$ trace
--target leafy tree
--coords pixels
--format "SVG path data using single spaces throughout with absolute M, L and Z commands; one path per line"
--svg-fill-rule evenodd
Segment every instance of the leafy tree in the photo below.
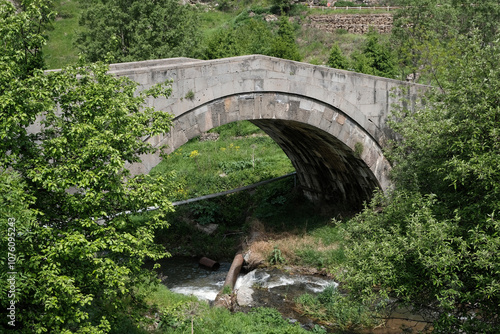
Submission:
M 126 164 L 140 161 L 140 154 L 157 151 L 142 140 L 143 136 L 167 132 L 172 121 L 170 115 L 145 107 L 145 94 L 136 95 L 136 84 L 127 79 L 109 76 L 105 65 L 80 63 L 57 72 L 46 73 L 25 64 L 36 64 L 38 54 L 29 52 L 11 37 L 22 31 L 25 39 L 43 46 L 44 40 L 40 30 L 28 29 L 39 18 L 46 5 L 45 1 L 32 1 L 24 12 L 15 12 L 10 3 L 0 2 L 0 39 L 4 42 L 0 57 L 0 225 L 1 232 L 0 279 L 4 283 L 12 271 L 16 272 L 16 297 L 9 297 L 6 284 L 0 288 L 0 307 L 5 310 L 12 299 L 19 311 L 16 315 L 16 330 L 21 333 L 105 333 L 121 313 L 125 312 L 126 301 L 140 299 L 133 287 L 150 276 L 141 268 L 145 258 L 156 259 L 169 255 L 164 249 L 153 242 L 154 230 L 168 226 L 162 218 L 172 207 L 169 201 L 170 187 L 168 180 L 157 181 L 146 175 L 131 177 Z M 135 212 L 154 205 L 161 209 L 150 214 L 147 225 L 122 212 L 128 210 Z M 15 242 L 15 269 L 7 268 L 7 241 Z M 148 91 L 155 96 L 170 94 L 169 85 L 163 85 Z M 1 317 L 0 328 L 12 329 L 6 317 Z M 6 236 L 13 224 L 16 230 L 10 241 Z M 37 118 L 42 119 L 40 130 L 34 125 Z
M 55 17 L 55 13 L 51 9 L 51 2 L 39 0 L 27 0 L 19 1 L 20 11 L 17 15 L 13 15 L 16 10 L 13 6 L 6 5 L 6 0 L 2 0 L 0 10 L 0 19 L 3 23 L 0 27 L 0 43 L 2 46 L 0 49 L 0 56 L 4 59 L 15 59 L 18 66 L 13 67 L 21 72 L 15 74 L 25 73 L 29 73 L 34 69 L 43 67 L 42 47 L 45 42 L 45 38 L 42 33 Z M 12 48 L 2 47 L 6 45 L 12 45 Z
M 386 45 L 382 44 L 379 40 L 379 36 L 377 32 L 372 31 L 368 33 L 368 38 L 366 44 L 363 49 L 363 53 L 371 62 L 376 76 L 377 75 L 392 78 L 395 76 L 396 69 L 396 65 L 395 58 L 392 52 L 391 53 L 391 48 Z
M 395 57 L 387 46 L 380 43 L 379 36 L 376 32 L 372 31 L 368 34 L 367 40 L 362 50 L 362 53 L 356 53 L 353 55 L 354 63 L 354 70 L 357 72 L 380 76 L 392 78 L 396 76 L 396 64 Z
M 85 8 L 79 23 L 86 28 L 80 34 L 77 40 L 77 46 L 90 61 L 104 60 L 110 56 L 116 61 L 121 62 L 184 56 L 189 57 L 196 56 L 201 38 L 198 28 L 198 17 L 195 10 L 174 0 L 145 1 L 133 0 L 102 0 L 96 1 L 84 0 Z
M 218 2 L 218 4 L 217 9 L 223 12 L 228 12 L 234 8 L 234 4 L 235 5 L 233 0 L 222 0 Z
M 356 52 L 352 52 L 354 53 L 350 56 L 352 57 L 353 68 L 355 72 L 367 74 L 371 75 L 375 75 L 375 71 L 373 67 L 372 68 L 373 62 L 373 60 L 365 55 L 364 53 Z
M 260 18 L 252 18 L 248 17 L 248 13 L 241 13 L 235 20 L 235 22 L 217 31 L 207 39 L 205 48 L 203 52 L 204 59 L 214 59 L 244 55 L 251 54 L 255 54 L 272 55 L 272 44 L 275 38 L 270 26 L 266 22 Z
M 204 51 L 204 59 L 216 59 L 237 56 L 242 54 L 242 49 L 236 36 L 236 34 L 233 29 L 229 29 L 225 27 L 216 32 L 208 39 L 206 48 Z
M 453 43 L 449 43 L 453 57 L 448 57 L 449 63 L 442 75 L 441 88 L 433 90 L 425 97 L 425 102 L 414 113 L 403 109 L 394 113 L 391 124 L 400 139 L 388 153 L 394 165 L 393 175 L 396 188 L 392 195 L 376 197 L 370 206 L 350 223 L 345 234 L 351 242 L 347 252 L 348 264 L 344 275 L 352 292 L 363 298 L 391 297 L 415 307 L 433 322 L 434 331 L 440 333 L 499 333 L 500 321 L 497 315 L 500 302 L 500 285 L 497 278 L 500 268 L 500 224 L 496 216 L 500 208 L 500 147 L 499 143 L 500 99 L 500 70 L 497 65 L 500 49 L 498 42 L 484 45 L 482 33 L 478 32 L 471 35 L 461 36 Z M 374 286 L 379 288 L 376 294 Z
M 256 54 L 269 55 L 271 46 L 273 39 L 273 33 L 269 25 L 261 18 L 250 18 L 236 27 L 237 34 L 239 42 L 243 50 L 243 54 Z
M 484 45 L 491 43 L 495 40 L 499 27 L 497 23 L 500 19 L 500 4 L 494 0 L 477 1 L 472 6 L 470 1 L 460 0 L 401 0 L 402 9 L 397 11 L 394 17 L 394 27 L 392 33 L 392 44 L 396 50 L 402 72 L 401 79 L 405 79 L 410 73 L 415 81 L 431 84 L 436 84 L 443 79 L 442 74 L 442 68 L 447 66 L 448 60 L 443 61 L 443 55 L 449 57 L 449 43 L 453 43 L 459 35 L 468 35 L 477 28 L 480 33 L 475 33 Z
M 493 0 L 478 1 L 471 5 L 470 1 L 462 0 L 450 0 L 453 7 L 459 9 L 458 18 L 458 32 L 461 34 L 466 34 L 474 30 L 484 45 L 495 41 L 500 31 L 500 27 L 498 23 L 500 20 L 500 2 Z
M 282 15 L 286 15 L 290 10 L 292 6 L 292 2 L 289 0 L 272 0 L 272 3 L 275 8 L 275 11 L 272 12 L 278 12 L 278 14 Z
M 332 47 L 330 51 L 329 60 L 328 58 L 327 65 L 330 67 L 334 68 L 347 70 L 349 67 L 349 62 L 347 58 L 343 55 L 341 50 L 337 43 L 335 43 Z
M 294 29 L 287 16 L 281 16 L 279 22 L 279 26 L 278 30 L 277 35 L 272 43 L 271 50 L 269 55 L 272 56 L 291 60 L 300 61 L 302 58 L 299 52 L 298 47 L 295 41 L 295 36 Z

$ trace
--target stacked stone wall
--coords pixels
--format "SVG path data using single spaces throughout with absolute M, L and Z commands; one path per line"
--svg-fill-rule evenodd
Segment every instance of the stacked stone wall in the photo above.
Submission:
M 309 16 L 310 20 L 309 26 L 316 29 L 329 32 L 334 32 L 339 29 L 345 30 L 351 33 L 362 34 L 368 32 L 371 26 L 380 33 L 388 33 L 392 30 L 393 18 L 392 14 L 351 14 L 347 15 L 343 14 L 330 14 L 328 15 L 313 15 Z

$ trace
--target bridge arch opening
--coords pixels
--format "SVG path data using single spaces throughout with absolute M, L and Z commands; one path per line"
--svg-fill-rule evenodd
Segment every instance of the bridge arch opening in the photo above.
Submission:
M 297 173 L 299 185 L 305 196 L 316 203 L 331 206 L 344 210 L 358 210 L 363 202 L 369 199 L 376 188 L 380 188 L 380 184 L 366 164 L 360 157 L 362 146 L 358 145 L 358 152 L 354 151 L 339 139 L 322 130 L 308 124 L 295 121 L 285 120 L 262 119 L 250 121 L 266 132 L 282 149 L 291 161 Z
M 307 197 L 316 203 L 332 206 L 338 209 L 358 210 L 364 201 L 368 200 L 375 189 L 380 188 L 384 190 L 389 186 L 388 173 L 390 166 L 377 142 L 360 126 L 341 111 L 323 103 L 307 97 L 275 92 L 256 92 L 245 94 L 237 94 L 216 99 L 186 112 L 176 117 L 171 131 L 166 135 L 149 139 L 155 146 L 168 145 L 167 153 L 171 153 L 191 139 L 221 125 L 242 120 L 248 120 L 260 128 L 279 145 L 291 161 L 296 170 L 299 186 Z M 148 172 L 161 160 L 157 157 L 147 157 L 139 168 L 139 172 Z

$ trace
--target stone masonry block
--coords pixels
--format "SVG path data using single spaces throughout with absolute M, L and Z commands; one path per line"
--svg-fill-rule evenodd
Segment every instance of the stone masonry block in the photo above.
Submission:
M 257 89 L 255 89 L 256 84 L 254 79 L 249 79 L 246 78 L 242 79 L 238 82 L 230 82 L 226 85 L 231 88 L 234 94 L 235 93 L 247 93 L 255 91 L 257 91 Z
M 253 95 L 247 95 L 243 96 L 240 96 L 238 100 L 238 105 L 242 118 L 247 119 L 252 119 L 252 118 L 254 114 L 254 108 L 255 104 Z
M 189 140 L 195 137 L 200 135 L 202 133 L 199 128 L 197 124 L 194 125 L 189 127 L 185 130 L 186 137 L 189 139 L 187 140 Z
M 323 118 L 328 121 L 331 122 L 335 120 L 338 114 L 338 112 L 337 112 L 331 108 L 325 108 L 324 114 Z
M 374 104 L 374 94 L 373 90 L 361 90 L 363 91 L 358 91 L 356 95 L 356 103 L 362 105 L 370 105 Z
M 208 131 L 213 128 L 214 128 L 213 121 L 213 117 L 212 110 L 208 108 L 207 107 L 207 111 L 199 116 L 203 116 L 203 118 L 200 123 L 200 131 L 204 132 Z
M 258 119 L 262 118 L 262 107 L 263 109 L 262 101 L 263 103 L 262 95 L 258 94 L 254 94 L 254 110 L 253 115 L 254 119 Z
M 274 93 L 266 93 L 262 94 L 262 105 L 263 105 L 262 109 L 263 117 L 270 118 L 274 115 L 274 110 L 276 102 L 276 94 Z
M 254 81 L 253 79 L 254 86 L 254 90 L 257 91 L 262 91 L 264 87 L 264 79 L 255 79 Z
M 290 119 L 289 114 L 289 110 L 290 106 L 288 102 L 283 102 L 277 101 L 275 105 L 274 117 L 277 119 L 283 119 L 285 120 Z
M 331 98 L 336 96 L 336 94 L 328 91 L 326 91 L 320 86 L 313 84 L 309 84 L 311 85 L 301 85 L 300 88 L 302 93 L 299 95 L 303 95 L 316 100 L 324 102 L 327 104 L 331 104 Z
M 323 118 L 324 114 L 315 110 L 313 110 L 309 113 L 309 117 L 307 121 L 306 119 L 306 123 L 317 127 L 319 128 L 323 128 L 321 126 L 322 122 L 326 122 Z
M 145 85 L 150 84 L 152 83 L 151 76 L 151 72 L 147 72 L 137 71 L 139 72 L 135 74 L 130 76 L 131 79 L 141 85 Z
M 198 77 L 194 79 L 194 89 L 197 91 L 203 91 L 209 89 L 212 91 L 212 90 L 208 83 L 206 78 L 202 77 Z
M 267 91 L 272 91 L 287 92 L 289 91 L 290 83 L 288 80 L 282 79 L 268 79 L 264 80 L 264 90 Z
M 299 104 L 300 102 L 300 108 L 303 109 L 307 110 L 311 110 L 313 105 L 313 101 L 305 99 L 300 99 Z

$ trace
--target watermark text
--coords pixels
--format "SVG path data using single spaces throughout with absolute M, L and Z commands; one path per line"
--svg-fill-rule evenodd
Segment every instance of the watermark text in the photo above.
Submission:
M 8 255 L 7 264 L 8 268 L 7 272 L 8 296 L 9 304 L 7 308 L 7 316 L 9 319 L 8 324 L 11 326 L 15 326 L 16 316 L 16 308 L 15 304 L 16 292 L 16 279 L 17 275 L 16 268 L 16 218 L 8 218 L 8 229 L 7 233 L 8 239 L 7 249 Z

